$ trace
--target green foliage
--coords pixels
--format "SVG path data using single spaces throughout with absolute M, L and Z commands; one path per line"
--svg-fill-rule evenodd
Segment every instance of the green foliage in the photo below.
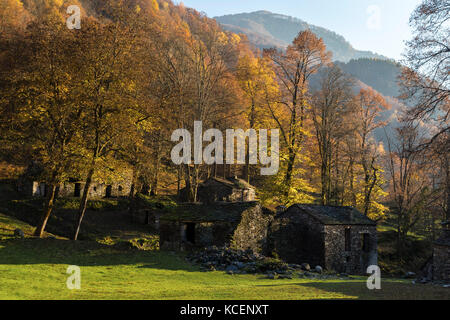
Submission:
M 124 199 L 94 199 L 92 200 L 88 200 L 87 209 L 95 211 L 116 211 L 125 210 L 128 205 L 128 200 Z M 78 210 L 80 203 L 80 198 L 61 198 L 56 200 L 56 205 L 57 209 L 74 210 Z
M 379 265 L 383 273 L 384 273 L 396 276 L 402 276 L 407 272 L 413 272 L 418 273 L 427 261 L 432 255 L 432 243 L 429 241 L 417 235 L 411 234 L 406 237 L 403 248 L 403 255 L 401 258 L 398 254 L 397 243 L 397 233 L 392 230 L 382 231 L 379 227 L 378 241 Z
M 284 166 L 281 166 L 279 172 L 275 175 L 268 177 L 260 191 L 260 197 L 263 204 L 269 207 L 277 206 L 281 204 L 287 206 L 297 203 L 313 203 L 317 200 L 315 194 L 317 190 L 307 181 L 301 178 L 301 170 L 294 170 L 294 176 L 290 187 L 285 182 L 285 177 L 286 171 Z
M 136 196 L 139 207 L 143 208 L 167 212 L 174 212 L 178 206 L 177 202 L 171 197 L 167 196 L 149 196 L 139 193 Z
M 154 251 L 160 249 L 159 242 L 159 236 L 155 235 L 151 235 L 139 238 L 127 239 L 122 239 L 120 238 L 107 236 L 101 239 L 97 240 L 98 243 L 109 246 L 113 246 L 116 248 L 129 248 L 127 249 L 135 248 L 140 250 L 149 251 Z

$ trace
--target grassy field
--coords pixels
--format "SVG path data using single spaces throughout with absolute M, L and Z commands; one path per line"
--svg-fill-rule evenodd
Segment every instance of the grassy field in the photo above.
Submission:
M 187 263 L 182 254 L 158 251 L 143 251 L 119 245 L 110 246 L 91 241 L 74 242 L 63 239 L 37 239 L 30 237 L 33 228 L 25 223 L 0 213 L 0 299 L 194 299 L 247 299 L 292 299 L 296 300 L 313 299 L 450 299 L 450 289 L 428 285 L 412 285 L 410 281 L 393 279 L 383 279 L 381 290 L 371 291 L 366 288 L 365 278 L 357 277 L 346 280 L 331 280 L 321 281 L 302 279 L 282 280 L 269 280 L 260 275 L 228 275 L 223 272 L 201 272 L 197 267 Z M 81 290 L 67 290 L 66 281 L 69 276 L 66 272 L 69 265 L 78 265 L 81 269 Z M 12 234 L 15 227 L 19 227 L 26 232 L 26 239 L 13 239 Z

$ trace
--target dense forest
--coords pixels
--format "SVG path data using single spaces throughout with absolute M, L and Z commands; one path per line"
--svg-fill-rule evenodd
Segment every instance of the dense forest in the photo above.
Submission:
M 175 165 L 171 160 L 172 132 L 181 127 L 193 132 L 194 121 L 202 121 L 204 128 L 278 129 L 280 133 L 280 169 L 275 176 L 259 176 L 259 165 L 244 164 L 243 178 L 258 187 L 258 196 L 267 207 L 300 203 L 315 203 L 327 205 L 354 206 L 367 216 L 378 221 L 392 219 L 398 235 L 398 249 L 401 254 L 408 233 L 419 228 L 433 239 L 439 222 L 449 217 L 450 196 L 448 63 L 434 63 L 434 77 L 425 76 L 420 68 L 430 61 L 423 55 L 429 53 L 420 40 L 410 44 L 410 65 L 403 67 L 393 64 L 380 71 L 377 60 L 369 60 L 367 71 L 356 66 L 363 60 L 353 60 L 346 64 L 334 64 L 332 55 L 324 40 L 308 29 L 300 31 L 285 50 L 273 49 L 260 50 L 252 46 L 245 35 L 224 30 L 217 22 L 192 9 L 163 0 L 69 0 L 0 0 L 0 91 L 0 161 L 23 168 L 38 167 L 39 179 L 51 186 L 36 235 L 42 235 L 53 208 L 58 184 L 72 178 L 84 180 L 86 191 L 94 181 L 109 181 L 126 176 L 132 181 L 130 208 L 137 195 L 177 194 L 186 186 L 190 202 L 196 202 L 198 182 L 216 174 L 215 166 L 206 163 Z M 81 9 L 81 29 L 70 29 L 66 27 L 68 5 L 78 5 Z M 386 119 L 381 115 L 392 107 L 391 102 L 375 90 L 400 97 L 405 108 Z M 434 11 L 418 11 L 411 21 L 421 32 L 433 20 L 421 15 Z M 86 210 L 87 196 L 85 192 L 80 204 L 76 238 Z M 365 87 L 355 92 L 353 74 L 375 88 Z M 387 133 L 383 143 L 373 135 L 381 130 Z M 429 31 L 428 36 L 439 36 L 439 32 Z M 401 83 L 397 92 L 396 77 Z M 313 76 L 317 85 L 310 86 Z M 374 79 L 374 67 L 379 71 Z

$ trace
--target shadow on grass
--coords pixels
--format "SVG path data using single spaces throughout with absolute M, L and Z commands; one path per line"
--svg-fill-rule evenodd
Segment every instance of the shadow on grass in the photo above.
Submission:
M 89 266 L 135 265 L 139 268 L 145 268 L 162 269 L 176 271 L 198 272 L 199 268 L 189 264 L 184 260 L 184 255 L 172 252 L 160 251 L 145 251 L 128 247 L 124 244 L 112 245 L 106 245 L 91 241 L 74 241 L 50 239 L 22 239 L 6 240 L 0 241 L 0 264 L 5 265 L 60 264 L 66 265 Z
M 400 281 L 391 279 L 382 281 L 381 290 L 369 290 L 366 285 L 366 280 L 361 279 L 343 280 L 319 281 L 314 281 L 298 283 L 292 283 L 293 286 L 298 286 L 304 288 L 309 288 L 314 291 L 323 292 L 334 293 L 338 296 L 346 295 L 351 299 L 355 298 L 365 300 L 450 300 L 450 289 L 431 285 L 414 285 Z M 258 286 L 269 287 L 286 286 L 286 282 L 282 284 L 260 285 Z

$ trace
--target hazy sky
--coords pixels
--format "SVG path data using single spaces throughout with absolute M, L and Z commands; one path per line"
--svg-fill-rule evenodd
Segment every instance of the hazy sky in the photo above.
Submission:
M 185 5 L 206 13 L 209 17 L 262 10 L 293 16 L 312 24 L 327 28 L 345 37 L 357 50 L 369 50 L 399 60 L 404 49 L 404 41 L 410 39 L 411 33 L 408 23 L 411 13 L 422 0 L 183 0 Z

